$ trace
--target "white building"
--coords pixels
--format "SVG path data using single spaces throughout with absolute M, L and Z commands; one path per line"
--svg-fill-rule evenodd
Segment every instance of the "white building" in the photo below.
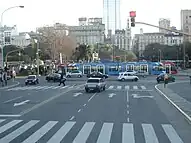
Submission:
M 129 18 L 127 21 L 127 25 L 126 29 L 119 30 L 115 30 L 115 34 L 114 39 L 115 43 L 114 44 L 120 48 L 118 49 L 122 49 L 127 50 L 129 51 L 132 50 L 131 47 L 131 29 L 129 25 Z
M 160 20 L 159 18 L 159 27 L 164 27 L 162 28 L 170 29 L 170 20 L 169 19 L 165 19 L 161 18 Z M 168 33 L 168 31 L 164 29 L 159 28 L 159 32 L 162 33 L 166 33 L 164 34 Z
M 69 35 L 74 36 L 76 39 L 77 43 L 85 43 L 91 45 L 98 43 L 104 44 L 105 30 L 105 26 L 102 22 L 102 18 L 89 18 L 87 22 L 87 18 L 79 18 L 79 26 L 69 26 Z
M 181 29 L 183 32 L 191 34 L 191 10 L 181 10 Z M 190 37 L 186 36 L 185 37 L 184 36 L 185 40 L 191 42 L 191 35 Z
M 2 45 L 10 45 L 11 44 L 11 40 L 13 36 L 19 35 L 18 30 L 17 32 L 17 27 L 15 24 L 13 27 L 9 27 L 5 26 L 0 28 L 0 36 L 1 34 L 0 39 L 0 43 L 1 45 L 3 41 L 4 44 Z M 3 30 L 3 34 L 2 32 Z
M 183 43 L 183 35 L 182 34 L 174 33 L 168 33 L 170 34 L 165 34 L 164 37 L 164 44 L 170 46 L 179 45 Z

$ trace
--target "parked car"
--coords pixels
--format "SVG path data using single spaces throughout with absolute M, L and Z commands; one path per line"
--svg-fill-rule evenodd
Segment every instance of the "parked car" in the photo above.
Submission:
M 119 73 L 118 80 L 123 81 L 127 80 L 134 81 L 138 81 L 139 80 L 138 76 L 131 74 L 126 73 L 128 72 L 121 72 L 123 73 Z
M 49 83 L 51 81 L 56 82 L 60 81 L 60 79 L 61 75 L 57 73 L 50 73 L 52 74 L 48 74 L 46 77 L 46 79 Z
M 125 72 L 125 73 L 134 75 L 138 73 L 137 72 L 133 70 L 128 70 L 126 71 Z
M 25 83 L 25 85 L 34 84 L 39 84 L 39 80 L 36 75 L 30 75 L 26 78 Z
M 85 91 L 88 92 L 92 90 L 100 92 L 101 90 L 105 90 L 106 86 L 105 80 L 102 78 L 89 78 L 86 83 L 85 86 Z
M 156 81 L 157 79 L 157 83 L 164 82 L 164 75 L 167 73 L 161 73 L 161 74 L 157 76 Z M 175 82 L 175 77 L 170 74 L 168 74 L 168 80 L 166 81 L 171 82 Z
M 73 71 L 71 71 L 66 73 L 66 77 L 70 77 L 68 78 L 73 77 L 79 77 L 79 78 L 83 76 L 81 75 L 83 75 L 81 71 L 77 70 Z
M 89 78 L 91 77 L 98 78 L 106 78 L 104 79 L 108 78 L 108 75 L 104 74 L 100 72 L 92 72 L 91 74 L 87 74 L 88 79 Z

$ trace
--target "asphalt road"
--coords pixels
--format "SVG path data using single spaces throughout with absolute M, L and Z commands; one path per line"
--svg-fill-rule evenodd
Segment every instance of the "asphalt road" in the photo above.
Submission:
M 138 82 L 129 82 L 107 81 L 107 87 L 105 91 L 98 93 L 85 93 L 84 88 L 85 81 L 68 81 L 65 87 L 61 86 L 58 86 L 58 83 L 47 83 L 42 78 L 39 85 L 31 86 L 23 86 L 23 79 L 20 79 L 21 85 L 12 88 L 1 90 L 0 101 L 0 143 L 4 143 L 8 142 L 15 143 L 31 143 L 35 142 L 46 143 L 44 142 L 53 143 L 57 142 L 76 143 L 127 143 L 190 143 L 191 139 L 191 127 L 179 112 L 154 90 L 154 85 L 156 84 L 155 77 L 142 80 Z

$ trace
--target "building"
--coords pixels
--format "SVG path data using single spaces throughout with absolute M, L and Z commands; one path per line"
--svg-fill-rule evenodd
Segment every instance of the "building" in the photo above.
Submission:
M 191 34 L 191 10 L 181 10 L 181 30 L 186 33 Z M 191 42 L 191 36 L 184 36 L 184 40 L 187 41 Z
M 116 33 L 115 32 L 115 30 L 120 29 L 121 29 L 120 8 L 120 4 L 121 0 L 103 0 L 103 17 L 104 21 L 103 19 L 104 23 L 103 21 L 104 25 L 105 23 L 106 35 L 108 34 L 108 30 L 112 30 L 112 34 Z
M 125 30 L 124 29 L 120 30 L 115 30 L 115 45 L 119 47 L 119 49 L 122 49 L 130 51 L 131 49 L 131 29 L 129 25 L 129 18 L 127 21 L 127 26 Z
M 164 37 L 164 44 L 170 46 L 179 45 L 183 43 L 183 34 L 173 33 L 168 33 L 170 34 L 165 34 Z
M 17 27 L 15 24 L 13 27 L 9 27 L 5 26 L 0 28 L 0 36 L 1 34 L 0 41 L 1 46 L 2 44 L 5 45 L 10 45 L 11 44 L 11 40 L 13 36 L 19 35 L 18 30 L 17 32 Z
M 170 20 L 169 19 L 165 19 L 161 18 L 160 20 L 159 18 L 159 27 L 164 27 L 162 28 L 170 29 Z M 169 32 L 170 31 L 168 31 L 164 29 L 159 28 L 159 33 L 165 33 L 165 34 Z
M 15 45 L 23 48 L 28 46 L 29 44 L 30 46 L 30 42 L 31 43 L 29 34 L 25 32 L 21 32 L 23 33 L 19 33 L 19 35 L 14 35 L 16 36 L 12 37 L 11 41 L 11 45 Z
M 79 26 L 69 26 L 69 34 L 70 36 L 74 36 L 76 39 L 77 43 L 81 44 L 82 43 L 92 45 L 98 43 L 102 44 L 104 43 L 105 33 L 105 26 L 102 22 L 102 18 L 88 18 L 90 19 L 84 18 L 79 18 Z

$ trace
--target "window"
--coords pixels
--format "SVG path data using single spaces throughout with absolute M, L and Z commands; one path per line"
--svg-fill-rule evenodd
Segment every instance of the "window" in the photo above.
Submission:
M 91 83 L 99 83 L 99 79 L 90 79 L 86 82 Z

